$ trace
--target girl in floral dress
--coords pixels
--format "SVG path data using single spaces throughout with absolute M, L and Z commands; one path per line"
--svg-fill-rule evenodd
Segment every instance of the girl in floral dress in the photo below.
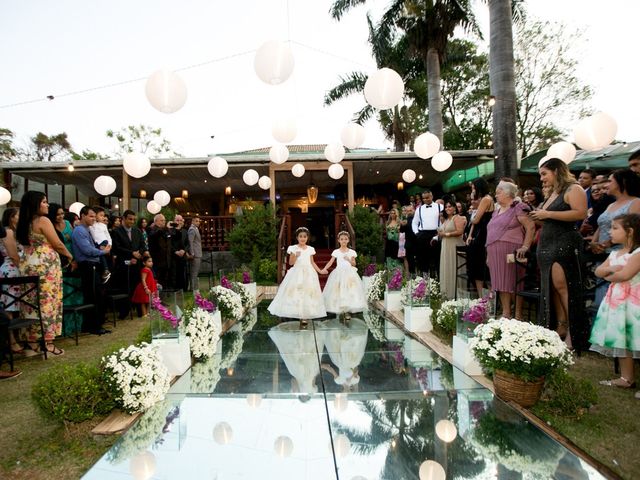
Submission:
M 640 214 L 627 214 L 616 217 L 613 221 L 611 228 L 611 243 L 624 245 L 622 249 L 611 252 L 607 260 L 595 270 L 597 276 L 611 282 L 605 297 L 600 306 L 591 334 L 591 349 L 604 355 L 618 358 L 621 370 L 620 378 L 601 381 L 600 384 L 621 388 L 635 388 L 634 359 L 640 357 Z M 640 398 L 637 392 L 635 397 Z

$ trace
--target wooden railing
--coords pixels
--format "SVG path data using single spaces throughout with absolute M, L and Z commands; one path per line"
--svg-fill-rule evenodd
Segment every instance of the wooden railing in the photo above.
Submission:
M 227 237 L 234 225 L 236 219 L 232 216 L 199 216 L 201 221 L 199 229 L 201 237 L 202 245 L 203 250 L 212 251 L 224 251 L 229 250 L 229 243 Z
M 277 282 L 280 284 L 286 272 L 287 266 L 287 256 L 286 251 L 291 241 L 291 217 L 288 213 L 281 217 L 281 221 L 277 243 Z
M 341 212 L 335 213 L 335 225 L 336 243 L 337 241 L 337 236 L 340 231 L 346 231 L 349 233 L 351 240 L 351 248 L 356 249 L 356 241 L 355 232 L 351 224 L 347 214 Z

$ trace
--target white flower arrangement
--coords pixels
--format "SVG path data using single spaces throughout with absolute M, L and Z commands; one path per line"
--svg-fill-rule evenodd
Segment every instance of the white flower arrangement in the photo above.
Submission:
M 384 321 L 383 317 L 371 310 L 365 310 L 363 313 L 363 318 L 368 328 L 371 332 L 373 336 L 376 340 L 380 342 L 384 342 L 387 340 L 385 335 L 384 326 Z
M 207 394 L 213 393 L 221 377 L 220 372 L 222 354 L 216 354 L 202 362 L 198 362 L 192 366 L 190 372 L 191 380 L 190 393 Z
M 222 337 L 223 343 L 223 350 L 221 364 L 220 368 L 228 368 L 232 366 L 242 351 L 244 340 L 242 333 L 238 332 L 228 332 Z
M 246 333 L 253 329 L 258 320 L 257 311 L 254 309 L 250 309 L 240 321 L 240 330 L 242 334 Z
M 204 359 L 210 357 L 216 353 L 216 351 L 221 331 L 221 323 L 217 322 L 215 314 L 198 307 L 195 307 L 183 320 L 180 324 L 180 331 L 189 338 L 191 354 L 195 359 Z
M 383 298 L 386 285 L 386 277 L 387 273 L 386 270 L 382 270 L 382 271 L 375 273 L 371 278 L 368 289 L 366 293 L 367 301 L 370 302 L 374 302 Z
M 432 297 L 440 297 L 441 293 L 440 285 L 438 281 L 437 280 L 433 278 L 429 278 L 428 280 L 429 296 Z
M 483 367 L 491 371 L 502 370 L 518 377 L 525 381 L 531 381 L 547 375 L 557 368 L 565 368 L 573 363 L 571 352 L 556 332 L 543 327 L 513 319 L 490 319 L 488 323 L 479 325 L 475 330 L 475 337 L 469 341 L 469 347 Z
M 170 377 L 157 348 L 143 342 L 140 346 L 132 345 L 126 348 L 121 348 L 118 352 L 102 358 L 102 367 L 105 380 L 112 390 L 117 404 L 125 411 L 130 414 L 146 411 L 157 402 L 163 400 L 170 386 Z
M 456 300 L 449 300 L 442 303 L 434 315 L 436 324 L 441 328 L 450 333 L 455 333 L 459 312 L 467 310 L 478 303 L 479 299 L 460 299 Z
M 243 309 L 242 300 L 239 294 L 230 289 L 220 286 L 214 286 L 210 291 L 212 300 L 220 311 L 224 320 L 238 320 L 242 317 Z
M 256 304 L 254 297 L 245 285 L 239 282 L 231 282 L 232 290 L 238 294 L 239 294 L 241 299 L 241 303 L 244 309 L 247 310 L 254 308 Z

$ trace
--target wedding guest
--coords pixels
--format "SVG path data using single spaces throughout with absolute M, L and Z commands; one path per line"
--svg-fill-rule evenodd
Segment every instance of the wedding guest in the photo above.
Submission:
M 530 187 L 525 190 L 523 196 L 523 200 L 532 210 L 539 207 L 542 203 L 544 201 L 544 197 L 541 189 L 537 187 Z
M 163 214 L 155 214 L 153 223 L 147 228 L 150 255 L 153 259 L 155 276 L 156 281 L 165 288 L 169 285 L 169 277 L 171 257 L 171 251 L 172 235 L 166 224 L 166 219 Z
M 471 227 L 466 241 L 467 247 L 467 267 L 468 277 L 474 283 L 479 299 L 483 296 L 484 283 L 487 278 L 486 250 L 487 227 L 494 209 L 494 201 L 489 192 L 489 187 L 487 182 L 482 178 L 477 178 L 471 182 L 471 195 L 473 199 L 478 201 L 478 206 L 473 217 L 470 221 Z
M 111 234 L 113 241 L 113 254 L 115 258 L 115 263 L 114 267 L 117 283 L 123 291 L 125 286 L 130 297 L 140 276 L 141 260 L 145 251 L 143 241 L 142 233 L 136 226 L 136 214 L 131 210 L 127 210 L 123 213 L 122 220 L 122 224 L 114 229 Z M 120 312 L 120 318 L 125 318 L 131 306 L 121 301 Z
M 447 299 L 454 299 L 456 295 L 457 269 L 456 267 L 457 247 L 464 245 L 462 238 L 467 221 L 465 217 L 457 213 L 457 206 L 451 201 L 447 201 L 445 207 L 442 224 L 438 229 L 438 235 L 441 239 L 440 264 L 439 277 L 441 290 Z
M 594 170 L 587 168 L 581 172 L 578 178 L 578 182 L 585 192 L 587 196 L 587 202 L 588 208 L 592 208 L 591 199 L 591 190 L 596 174 Z
M 137 225 L 138 229 L 142 232 L 142 236 L 144 248 L 144 252 L 148 253 L 149 249 L 148 236 L 147 228 L 148 230 L 148 222 L 146 218 L 145 217 L 141 217 L 138 221 Z
M 389 215 L 385 228 L 385 260 L 386 264 L 389 269 L 397 268 L 401 264 L 398 259 L 399 243 L 399 231 L 400 225 L 398 215 L 398 211 L 394 208 L 392 208 Z
M 628 168 L 632 171 L 637 174 L 640 174 L 640 150 L 636 150 L 633 154 L 632 153 L 628 160 Z
M 439 255 L 437 242 L 432 241 L 437 238 L 437 229 L 440 225 L 441 216 L 443 209 L 440 204 L 433 201 L 433 193 L 426 188 L 422 195 L 422 205 L 416 209 L 412 224 L 413 231 L 416 236 L 416 245 L 418 270 L 424 274 L 428 273 L 435 278 L 438 274 L 439 266 Z
M 202 247 L 200 231 L 199 232 L 200 221 L 200 217 L 194 217 L 188 230 L 188 255 L 190 267 L 190 283 L 191 289 L 195 292 L 199 292 L 198 274 L 199 274 L 202 258 Z
M 172 254 L 170 267 L 171 287 L 182 290 L 186 290 L 186 271 L 188 243 L 188 236 L 187 232 L 184 228 L 184 218 L 180 215 L 176 215 L 171 230 L 171 250 Z
M 15 235 L 19 216 L 19 209 L 11 207 L 5 210 L 2 216 L 2 223 L 0 227 L 0 231 L 3 235 L 0 238 L 0 253 L 3 259 L 0 268 L 0 277 L 5 278 L 20 277 L 20 272 L 19 267 L 20 263 L 16 239 Z M 14 300 L 21 295 L 21 287 L 17 285 L 4 288 L 7 289 L 0 294 L 0 309 L 10 317 L 14 318 L 18 316 L 20 309 L 20 304 Z M 14 354 L 24 354 L 24 350 L 20 344 L 20 335 L 17 331 L 14 337 L 14 330 L 9 330 L 8 334 L 10 342 L 10 347 Z
M 405 218 L 400 223 L 400 231 L 405 234 L 405 251 L 404 264 L 406 273 L 411 274 L 415 273 L 416 261 L 416 237 L 414 231 L 413 233 L 412 225 L 415 212 L 413 205 L 408 205 L 404 207 L 405 211 Z

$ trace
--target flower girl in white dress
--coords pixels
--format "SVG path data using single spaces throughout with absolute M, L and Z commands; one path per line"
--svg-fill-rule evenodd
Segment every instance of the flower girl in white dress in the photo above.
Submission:
M 328 277 L 323 293 L 326 311 L 344 316 L 349 319 L 351 313 L 360 312 L 366 308 L 366 303 L 364 287 L 355 267 L 356 252 L 348 247 L 350 239 L 348 232 L 342 230 L 338 235 L 338 242 L 340 247 L 332 252 L 331 258 L 324 267 L 321 273 L 326 274 L 329 267 L 336 261 L 336 267 Z
M 298 243 L 287 248 L 289 256 L 289 264 L 292 265 L 279 287 L 275 297 L 267 309 L 271 314 L 281 317 L 300 319 L 300 328 L 307 328 L 309 319 L 326 317 L 326 313 L 318 276 L 321 271 L 314 261 L 315 249 L 307 244 L 309 236 L 309 229 L 302 227 L 295 232 Z

